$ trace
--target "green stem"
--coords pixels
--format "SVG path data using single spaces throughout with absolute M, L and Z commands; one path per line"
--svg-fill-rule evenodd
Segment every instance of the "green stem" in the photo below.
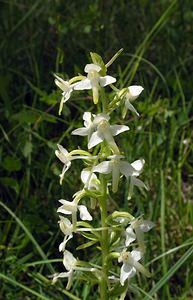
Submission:
M 103 113 L 107 113 L 108 112 L 107 105 L 107 101 L 104 89 L 102 87 L 100 91 L 101 97 L 102 107 L 102 111 Z
M 108 278 L 108 259 L 107 261 L 109 249 L 108 238 L 108 229 L 105 229 L 102 232 L 101 241 L 102 261 L 102 271 L 103 275 L 100 282 L 100 298 L 101 300 L 105 300 L 109 299 L 108 296 L 108 284 L 107 286 Z M 107 212 L 107 182 L 104 175 L 101 174 L 102 195 L 100 200 L 101 218 L 101 225 L 104 229 L 106 226 Z

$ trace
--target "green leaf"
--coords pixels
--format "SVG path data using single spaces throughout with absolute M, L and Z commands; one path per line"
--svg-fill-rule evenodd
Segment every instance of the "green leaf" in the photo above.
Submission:
M 92 241 L 85 243 L 77 247 L 76 250 L 79 250 L 87 248 L 95 244 L 97 241 Z
M 31 111 L 26 111 L 24 110 L 18 113 L 13 115 L 12 118 L 12 119 L 20 122 L 21 123 L 35 123 L 38 119 L 40 116 L 40 115 L 36 113 Z
M 29 141 L 27 141 L 22 149 L 22 154 L 23 152 L 24 157 L 28 157 L 32 151 L 32 147 L 33 147 L 32 143 Z
M 21 165 L 20 160 L 17 159 L 10 156 L 6 156 L 3 161 L 2 164 L 4 169 L 6 169 L 8 171 L 19 171 L 21 169 Z
M 61 93 L 58 91 L 54 91 L 50 94 L 46 94 L 42 95 L 41 94 L 40 101 L 47 103 L 48 105 L 52 105 L 58 103 L 59 103 L 61 97 Z
M 96 53 L 90 52 L 91 60 L 92 58 L 93 63 L 101 67 L 101 68 L 100 74 L 103 76 L 105 76 L 107 71 L 107 69 L 103 60 L 101 56 Z
M 83 221 L 78 221 L 77 224 L 77 226 L 81 227 L 80 226 L 87 228 L 93 228 L 93 226 L 87 222 Z
M 19 192 L 19 185 L 17 181 L 13 178 L 7 177 L 1 177 L 0 180 L 0 182 L 4 185 L 9 187 L 13 189 L 16 193 L 17 195 Z
M 90 240 L 93 241 L 97 242 L 98 240 L 99 239 L 95 239 L 97 238 L 92 234 L 84 232 L 81 232 L 81 235 Z

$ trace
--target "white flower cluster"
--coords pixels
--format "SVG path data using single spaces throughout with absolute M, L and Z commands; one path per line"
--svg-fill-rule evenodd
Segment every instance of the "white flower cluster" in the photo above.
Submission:
M 121 268 L 120 277 L 120 281 L 121 285 L 124 285 L 126 279 L 129 279 L 133 277 L 136 273 L 137 270 L 146 276 L 149 277 L 151 276 L 149 272 L 143 267 L 143 265 L 138 262 L 143 256 L 145 252 L 144 236 L 144 232 L 148 232 L 150 230 L 154 227 L 154 225 L 151 221 L 145 220 L 144 221 L 142 217 L 140 218 L 134 218 L 126 229 L 125 232 L 125 246 L 123 250 L 118 258 L 118 262 L 122 262 L 123 264 Z M 135 241 L 137 241 L 139 247 L 131 251 L 127 251 L 127 248 Z M 122 218 L 120 222 L 124 222 L 124 218 Z
M 54 151 L 56 155 L 63 164 L 63 168 L 60 177 L 60 184 L 62 184 L 65 174 L 70 169 L 72 160 L 82 159 L 87 166 L 81 171 L 81 178 L 83 185 L 82 189 L 74 194 L 71 202 L 63 199 L 58 200 L 61 204 L 57 211 L 60 217 L 59 226 L 64 236 L 63 242 L 59 245 L 59 251 L 63 251 L 63 264 L 67 272 L 60 273 L 54 275 L 53 283 L 60 277 L 68 278 L 67 288 L 70 288 L 74 271 L 81 270 L 94 272 L 95 269 L 88 266 L 83 268 L 78 260 L 66 248 L 67 242 L 73 238 L 73 234 L 88 231 L 92 232 L 94 229 L 91 224 L 84 221 L 92 221 L 93 218 L 89 211 L 93 208 L 91 204 L 88 212 L 87 206 L 79 203 L 94 199 L 96 203 L 101 196 L 101 176 L 108 175 L 106 176 L 108 183 L 107 190 L 111 184 L 112 193 L 117 193 L 120 179 L 124 176 L 130 181 L 130 190 L 133 190 L 133 186 L 147 189 L 146 185 L 138 178 L 142 171 L 145 161 L 141 158 L 131 163 L 127 162 L 124 155 L 120 151 L 114 137 L 130 129 L 125 125 L 110 125 L 110 113 L 118 107 L 123 107 L 124 113 L 129 110 L 139 115 L 135 108 L 131 103 L 140 95 L 143 90 L 141 86 L 134 85 L 120 90 L 114 88 L 115 94 L 111 102 L 104 105 L 104 109 L 97 114 L 86 112 L 83 115 L 84 127 L 78 128 L 72 131 L 72 135 L 87 137 L 87 143 L 88 151 L 79 149 L 69 152 L 62 146 L 58 144 L 58 150 Z M 109 233 L 116 233 L 117 227 L 123 228 L 124 241 L 121 247 L 122 251 L 117 252 L 118 262 L 122 262 L 122 265 L 119 278 L 121 285 L 124 285 L 126 279 L 133 277 L 137 271 L 138 271 L 149 277 L 149 273 L 139 262 L 143 255 L 145 250 L 143 233 L 148 231 L 153 227 L 153 223 L 149 221 L 144 221 L 142 217 L 136 219 L 134 217 L 125 225 L 125 218 L 117 217 L 114 221 L 117 225 L 108 228 Z M 93 100 L 94 104 L 100 104 L 100 97 L 103 87 L 108 86 L 113 87 L 112 84 L 116 82 L 115 78 L 106 74 L 104 70 L 104 66 L 96 63 L 92 63 L 86 65 L 84 70 L 87 76 L 80 75 L 66 81 L 56 75 L 55 83 L 62 91 L 62 98 L 60 103 L 59 114 L 61 114 L 64 103 L 70 99 L 72 92 L 80 90 L 92 90 Z M 138 247 L 130 252 L 127 248 L 133 245 L 133 242 L 137 242 Z M 79 222 L 77 218 L 77 212 L 82 220 Z M 84 228 L 78 224 L 84 224 Z M 107 230 L 103 228 L 95 230 Z M 113 248 L 108 251 L 116 251 Z M 69 216 L 70 220 L 66 217 Z

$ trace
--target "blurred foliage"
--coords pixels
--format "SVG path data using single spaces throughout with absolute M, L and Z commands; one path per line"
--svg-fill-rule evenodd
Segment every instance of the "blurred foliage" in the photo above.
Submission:
M 156 230 L 149 234 L 148 261 L 155 259 L 162 253 L 174 249 L 171 253 L 159 259 L 149 266 L 153 274 L 152 280 L 140 279 L 142 288 L 148 293 L 167 273 L 192 244 L 192 222 L 193 218 L 192 199 L 193 194 L 192 187 L 193 160 L 192 151 L 192 127 L 193 87 L 191 79 L 193 60 L 192 50 L 193 36 L 193 3 L 189 1 L 151 1 L 143 0 L 97 1 L 81 0 L 77 1 L 45 0 L 16 0 L 0 1 L 0 16 L 2 25 L 0 29 L 0 91 L 1 131 L 0 157 L 1 171 L 0 175 L 1 195 L 0 257 L 1 263 L 0 276 L 1 282 L 0 299 L 79 299 L 66 292 L 61 282 L 51 287 L 48 275 L 53 274 L 56 261 L 48 261 L 60 257 L 58 250 L 59 239 L 56 214 L 57 200 L 62 197 L 69 199 L 74 192 L 74 186 L 79 186 L 79 164 L 70 170 L 61 191 L 58 180 L 61 166 L 53 154 L 58 141 L 71 150 L 83 140 L 70 138 L 72 129 L 79 126 L 83 111 L 91 109 L 91 104 L 78 93 L 64 108 L 62 118 L 58 117 L 58 106 L 61 96 L 54 86 L 53 77 L 54 72 L 62 73 L 66 78 L 82 71 L 89 58 L 90 50 L 99 53 L 107 62 L 118 49 L 124 47 L 124 53 L 111 68 L 111 74 L 120 77 L 119 86 L 126 86 L 131 83 L 137 83 L 145 86 L 145 91 L 136 104 L 141 115 L 140 119 L 134 119 L 131 114 L 126 121 L 131 128 L 130 133 L 121 139 L 130 162 L 141 156 L 147 161 L 143 177 L 151 189 L 148 193 L 136 191 L 134 199 L 129 204 L 129 208 L 137 214 L 144 213 L 156 223 Z M 191 287 L 193 276 L 187 255 L 186 260 L 177 272 L 167 277 L 153 295 L 155 299 L 193 299 Z M 83 299 L 96 299 L 94 287 L 92 291 L 86 284 L 82 285 L 78 279 L 73 288 L 73 293 Z M 120 187 L 121 192 L 112 199 L 112 208 L 128 206 L 127 191 L 124 192 L 125 182 Z M 132 292 L 127 299 L 144 299 L 144 293 L 139 290 L 135 296 Z M 57 271 L 61 269 L 61 262 L 56 267 Z M 89 253 L 85 250 L 85 256 Z M 125 75 L 127 80 L 123 81 Z

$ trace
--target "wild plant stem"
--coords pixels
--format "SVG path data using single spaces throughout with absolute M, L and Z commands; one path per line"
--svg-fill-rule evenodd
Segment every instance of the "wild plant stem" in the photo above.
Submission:
M 109 248 L 108 239 L 108 229 L 105 229 L 102 232 L 101 241 L 102 261 L 102 271 L 103 275 L 100 282 L 100 298 L 101 300 L 105 300 L 109 299 L 108 294 L 108 287 L 107 283 L 108 279 L 108 262 L 107 260 Z M 101 225 L 104 229 L 106 226 L 107 212 L 107 183 L 104 175 L 101 175 L 102 193 L 100 204 L 101 214 Z

